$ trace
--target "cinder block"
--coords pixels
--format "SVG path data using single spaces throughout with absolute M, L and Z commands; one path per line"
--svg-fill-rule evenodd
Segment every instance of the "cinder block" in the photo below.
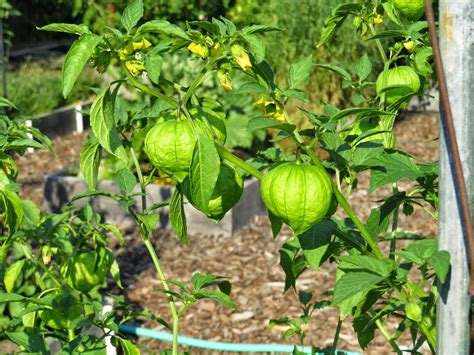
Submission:
M 224 218 L 217 223 L 210 220 L 201 212 L 188 203 L 184 206 L 187 222 L 188 232 L 192 234 L 215 235 L 231 236 L 234 232 L 254 222 L 257 217 L 267 213 L 259 192 L 260 184 L 256 179 L 245 180 L 243 194 L 238 204 L 226 214 Z M 60 213 L 62 207 L 66 204 L 76 195 L 87 191 L 87 187 L 82 177 L 64 176 L 61 172 L 47 176 L 44 181 L 45 208 L 50 212 Z M 102 216 L 103 220 L 126 230 L 133 230 L 134 224 L 132 217 L 122 209 L 118 203 L 107 197 L 100 196 L 96 197 L 80 199 L 73 203 L 80 207 L 88 203 Z M 151 207 L 152 204 L 170 200 L 173 192 L 174 186 L 150 185 L 147 188 L 147 205 Z M 168 206 L 159 209 L 160 218 L 159 227 L 165 229 L 171 229 Z M 113 193 L 119 193 L 120 189 L 113 180 L 106 180 L 98 182 L 98 188 Z M 141 196 L 135 196 L 136 208 L 141 211 Z M 139 185 L 134 190 L 139 192 Z

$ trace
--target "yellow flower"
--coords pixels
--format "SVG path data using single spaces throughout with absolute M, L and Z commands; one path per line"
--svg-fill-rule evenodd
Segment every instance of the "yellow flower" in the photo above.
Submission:
M 134 50 L 135 51 L 145 49 L 150 47 L 151 45 L 151 44 L 147 39 L 143 38 L 140 42 L 134 42 L 133 41 L 132 46 Z
M 199 56 L 204 59 L 208 57 L 209 53 L 209 51 L 208 47 L 202 44 L 194 42 L 193 42 L 188 45 L 187 49 L 191 52 Z
M 220 83 L 222 87 L 223 87 L 225 91 L 231 91 L 232 89 L 232 84 L 231 80 L 227 77 L 222 80 L 220 80 Z
M 403 44 L 403 45 L 407 50 L 411 52 L 413 51 L 415 46 L 413 41 L 409 40 L 411 41 L 408 41 L 404 43 Z
M 124 60 L 125 59 L 131 55 L 136 51 L 137 51 L 148 48 L 152 45 L 147 39 L 143 38 L 141 41 L 135 42 L 130 42 L 123 48 L 118 51 L 120 59 Z
M 249 70 L 252 66 L 250 59 L 248 55 L 245 51 L 243 47 L 239 45 L 233 45 L 231 49 L 231 52 L 234 59 L 239 66 L 245 71 Z
M 135 76 L 139 75 L 140 74 L 145 70 L 144 63 L 140 61 L 135 60 L 131 60 L 126 62 L 125 63 L 126 68 Z
M 211 49 L 211 56 L 215 57 L 218 53 L 221 46 L 220 43 L 216 43 Z
M 383 16 L 380 14 L 376 14 L 376 15 L 373 20 L 374 25 L 375 24 L 379 24 L 383 22 Z

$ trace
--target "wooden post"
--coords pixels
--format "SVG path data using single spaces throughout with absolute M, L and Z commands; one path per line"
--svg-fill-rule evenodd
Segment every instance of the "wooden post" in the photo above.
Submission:
M 440 296 L 438 304 L 437 327 L 438 331 L 437 354 L 469 354 L 470 338 L 470 316 L 471 300 L 468 293 L 469 283 L 469 272 L 468 255 L 466 247 L 465 233 L 460 222 L 460 215 L 457 198 L 450 165 L 450 158 L 447 151 L 445 137 L 441 129 L 440 136 L 440 175 L 439 198 L 440 203 L 439 218 L 439 239 L 440 249 L 449 251 L 451 258 L 451 270 L 446 284 L 440 288 Z M 472 211 L 474 204 L 474 154 L 474 101 L 472 97 L 474 93 L 474 2 L 470 0 L 440 0 L 439 14 L 440 30 L 440 43 L 453 117 L 466 186 Z

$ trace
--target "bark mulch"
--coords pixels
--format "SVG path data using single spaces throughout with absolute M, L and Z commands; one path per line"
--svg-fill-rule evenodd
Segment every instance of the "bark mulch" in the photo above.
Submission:
M 237 311 L 230 310 L 211 300 L 202 300 L 188 310 L 182 319 L 180 334 L 188 336 L 217 341 L 248 343 L 289 343 L 298 342 L 294 337 L 286 341 L 281 339 L 285 328 L 279 326 L 270 331 L 267 326 L 270 319 L 281 316 L 298 317 L 300 312 L 297 296 L 293 290 L 283 293 L 284 274 L 279 265 L 279 249 L 290 234 L 286 228 L 277 239 L 272 239 L 269 221 L 262 217 L 253 225 L 239 231 L 230 239 L 219 236 L 192 235 L 188 246 L 183 246 L 172 233 L 159 231 L 151 239 L 157 249 L 168 278 L 180 280 L 188 283 L 194 272 L 200 272 L 221 275 L 229 278 L 233 286 L 232 297 L 241 310 Z M 156 290 L 161 287 L 146 251 L 136 235 L 128 235 L 126 249 L 119 254 L 126 298 L 139 308 L 148 310 L 165 319 L 169 319 L 169 312 L 164 295 Z M 78 163 L 80 147 L 85 140 L 85 134 L 54 139 L 53 145 L 59 160 L 53 161 L 47 153 L 37 152 L 18 159 L 23 196 L 42 204 L 41 185 L 43 174 Z M 397 146 L 427 162 L 436 160 L 438 156 L 438 135 L 437 116 L 430 114 L 411 114 L 396 125 Z M 321 347 L 331 345 L 337 322 L 337 311 L 329 308 L 315 312 L 309 327 L 306 343 Z M 319 271 L 308 271 L 301 275 L 297 283 L 297 289 L 313 292 L 314 301 L 325 299 L 324 292 L 334 287 L 335 264 L 326 263 Z M 363 174 L 350 202 L 359 216 L 364 219 L 368 216 L 371 207 L 378 205 L 383 197 L 390 193 L 391 186 L 368 195 L 369 175 Z M 400 216 L 400 230 L 406 230 L 426 236 L 436 236 L 436 223 L 422 209 L 416 208 L 414 214 L 407 218 Z M 342 327 L 338 348 L 361 352 L 349 318 Z M 376 331 L 376 338 L 369 348 L 364 350 L 364 354 L 389 354 L 390 350 L 382 336 Z M 169 344 L 139 337 L 139 343 L 144 353 L 152 353 L 166 348 Z M 140 320 L 140 326 L 163 330 L 162 326 L 152 321 Z M 222 354 L 207 350 L 187 349 L 193 354 Z M 413 185 L 410 181 L 402 181 L 399 189 L 404 190 Z

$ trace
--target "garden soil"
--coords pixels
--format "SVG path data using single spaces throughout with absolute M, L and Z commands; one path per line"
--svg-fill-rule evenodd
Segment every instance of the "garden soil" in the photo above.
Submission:
M 279 265 L 279 249 L 291 234 L 285 228 L 278 238 L 272 239 L 270 224 L 263 216 L 253 225 L 239 231 L 231 238 L 219 236 L 192 235 L 188 246 L 183 246 L 172 233 L 159 231 L 154 234 L 152 241 L 158 252 L 168 278 L 187 282 L 195 271 L 225 276 L 232 282 L 232 298 L 241 310 L 235 311 L 224 307 L 212 300 L 202 300 L 188 309 L 181 321 L 180 334 L 187 336 L 216 341 L 247 343 L 283 343 L 292 344 L 299 341 L 295 338 L 283 339 L 282 335 L 287 328 L 278 326 L 270 330 L 268 326 L 269 320 L 283 316 L 297 318 L 300 313 L 297 295 L 292 289 L 283 294 L 284 274 Z M 140 242 L 138 235 L 128 235 L 126 249 L 117 250 L 121 267 L 126 299 L 138 308 L 150 311 L 166 320 L 170 318 L 164 295 L 157 291 L 160 286 L 145 248 Z M 31 199 L 39 205 L 43 204 L 41 186 L 44 174 L 78 164 L 80 147 L 85 142 L 86 134 L 80 134 L 53 140 L 53 148 L 57 155 L 55 161 L 48 153 L 40 151 L 17 158 L 22 197 Z M 408 151 L 425 163 L 438 159 L 438 131 L 437 116 L 432 114 L 411 114 L 396 124 L 397 147 Z M 331 345 L 338 318 L 337 311 L 331 308 L 315 311 L 309 326 L 305 343 L 323 348 Z M 312 292 L 314 302 L 326 299 L 325 293 L 334 287 L 335 264 L 327 262 L 319 271 L 308 271 L 302 274 L 297 282 L 297 289 Z M 371 208 L 380 204 L 382 198 L 391 192 L 390 186 L 375 193 L 368 194 L 369 174 L 362 174 L 358 187 L 353 193 L 350 201 L 356 212 L 363 219 L 367 218 Z M 387 354 L 392 353 L 382 336 L 376 332 L 375 340 L 364 352 L 358 345 L 350 320 L 346 319 L 342 327 L 338 348 L 372 354 Z M 400 216 L 400 229 L 410 231 L 428 237 L 436 236 L 436 222 L 420 208 L 415 208 L 414 214 L 408 218 Z M 166 348 L 169 344 L 139 337 L 138 343 L 144 353 L 153 353 Z M 141 318 L 136 324 L 150 328 L 164 330 L 163 325 Z M 192 354 L 222 354 L 206 350 L 182 348 Z M 412 184 L 408 181 L 401 181 L 400 190 L 409 189 Z M 409 348 L 410 342 L 407 336 L 401 342 Z M 118 292 L 111 287 L 112 294 Z

